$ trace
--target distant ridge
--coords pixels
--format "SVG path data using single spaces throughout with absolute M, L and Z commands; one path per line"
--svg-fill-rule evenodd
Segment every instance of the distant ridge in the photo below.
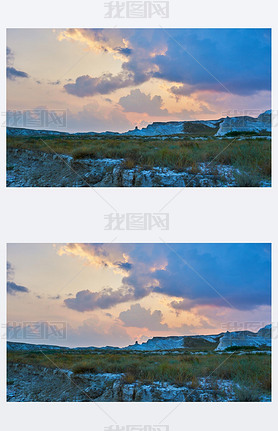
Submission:
M 165 122 L 155 122 L 141 129 L 136 128 L 132 130 L 123 133 L 107 131 L 105 132 L 79 132 L 73 133 L 49 130 L 38 130 L 23 128 L 7 127 L 7 136 L 28 136 L 32 137 L 49 136 L 97 136 L 107 135 L 116 136 L 127 136 L 144 137 L 163 136 L 181 134 L 185 135 L 190 134 L 205 134 L 213 136 L 223 136 L 228 133 L 233 132 L 260 132 L 262 131 L 271 132 L 271 110 L 268 110 L 256 117 L 246 116 L 227 117 L 216 120 L 175 121 Z
M 55 350 L 64 350 L 68 349 L 77 350 L 106 350 L 151 351 L 158 351 L 193 348 L 202 349 L 208 347 L 210 347 L 217 351 L 222 351 L 229 347 L 235 347 L 248 346 L 259 347 L 264 346 L 271 347 L 271 323 L 262 328 L 258 332 L 246 331 L 237 331 L 208 335 L 178 336 L 154 337 L 141 344 L 136 343 L 122 348 L 108 346 L 102 347 L 81 347 L 71 348 L 52 345 L 40 344 L 32 344 L 7 341 L 7 351 L 22 351 Z

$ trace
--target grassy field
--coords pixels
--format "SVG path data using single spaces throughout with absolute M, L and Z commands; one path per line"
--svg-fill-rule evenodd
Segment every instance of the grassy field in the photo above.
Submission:
M 200 378 L 210 378 L 217 384 L 217 379 L 225 379 L 232 380 L 235 384 L 239 384 L 238 397 L 240 401 L 252 401 L 262 393 L 269 394 L 271 390 L 271 356 L 264 353 L 248 354 L 247 350 L 244 354 L 239 355 L 235 352 L 226 352 L 221 355 L 211 352 L 205 355 L 185 353 L 174 354 L 170 352 L 165 354 L 122 352 L 104 352 L 74 351 L 55 352 L 50 350 L 43 352 L 8 352 L 8 363 L 27 364 L 38 365 L 51 368 L 69 369 L 75 373 L 124 373 L 124 382 L 131 383 L 137 381 L 148 383 L 156 381 L 171 383 L 180 386 L 188 384 L 193 388 L 198 386 Z
M 116 136 L 111 137 L 107 136 L 69 136 L 57 137 L 49 136 L 41 138 L 35 137 L 7 136 L 7 148 L 19 148 L 37 150 L 51 153 L 55 152 L 73 156 L 77 160 L 83 158 L 107 158 L 124 159 L 127 168 L 138 166 L 151 169 L 156 166 L 169 168 L 180 171 L 190 167 L 197 172 L 199 163 L 211 163 L 211 169 L 216 164 L 231 165 L 247 175 L 241 177 L 242 186 L 255 185 L 260 180 L 264 179 L 269 180 L 271 175 L 271 141 L 259 136 L 254 140 L 248 133 L 240 137 L 236 135 L 229 138 L 219 139 L 212 136 L 205 139 L 195 139 L 189 136 L 180 135 L 163 138 Z

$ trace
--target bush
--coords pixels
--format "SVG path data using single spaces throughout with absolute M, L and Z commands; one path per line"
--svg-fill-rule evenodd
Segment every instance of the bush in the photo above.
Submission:
M 240 173 L 236 173 L 235 175 L 235 179 L 237 187 L 259 187 L 261 181 L 259 177 L 256 173 L 247 173 L 244 172 Z
M 75 364 L 72 366 L 72 370 L 75 374 L 86 373 L 96 373 L 99 371 L 94 363 L 82 362 L 80 363 Z
M 261 397 L 261 393 L 259 392 L 257 388 L 239 387 L 235 387 L 235 391 L 236 399 L 238 402 L 259 402 Z

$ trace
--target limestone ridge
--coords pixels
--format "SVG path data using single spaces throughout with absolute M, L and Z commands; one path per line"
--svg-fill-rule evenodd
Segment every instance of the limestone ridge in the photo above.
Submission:
M 12 136 L 43 136 L 50 135 L 57 136 L 76 135 L 80 136 L 111 135 L 120 136 L 120 135 L 144 137 L 165 136 L 180 134 L 186 135 L 199 134 L 203 135 L 207 134 L 211 136 L 223 136 L 231 132 L 260 132 L 264 131 L 269 132 L 271 131 L 271 110 L 268 110 L 256 117 L 246 116 L 241 116 L 221 118 L 217 120 L 176 121 L 164 122 L 155 122 L 140 130 L 136 125 L 135 129 L 122 133 L 108 131 L 99 133 L 97 132 L 83 132 L 71 133 L 58 131 L 44 130 L 36 130 L 24 128 L 7 127 L 7 135 Z
M 256 348 L 261 347 L 271 347 L 271 324 L 269 324 L 259 330 L 258 332 L 246 331 L 223 332 L 218 334 L 208 335 L 178 336 L 158 337 L 154 337 L 140 344 L 136 341 L 135 344 L 120 348 L 108 346 L 99 348 L 91 346 L 92 347 L 72 348 L 75 349 L 89 349 L 93 350 L 97 349 L 106 350 L 127 350 L 136 352 L 153 351 L 160 351 L 180 349 L 198 349 L 211 348 L 217 351 L 221 351 L 231 347 L 252 347 Z M 7 341 L 7 347 L 8 351 L 18 351 L 51 350 L 63 350 L 68 349 L 65 347 L 56 346 L 50 345 L 38 345 L 25 343 L 11 342 Z

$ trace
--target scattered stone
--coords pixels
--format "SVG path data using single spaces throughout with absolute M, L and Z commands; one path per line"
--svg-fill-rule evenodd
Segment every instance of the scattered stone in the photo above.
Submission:
M 236 177 L 243 173 L 232 166 L 226 165 L 212 165 L 201 162 L 193 173 L 191 166 L 181 171 L 177 172 L 168 168 L 154 167 L 150 169 L 144 169 L 138 166 L 127 170 L 124 159 L 74 159 L 70 156 L 62 154 L 55 154 L 23 149 L 8 149 L 7 187 L 229 187 L 237 185 Z M 265 187 L 270 186 L 270 182 L 263 180 L 257 185 Z

